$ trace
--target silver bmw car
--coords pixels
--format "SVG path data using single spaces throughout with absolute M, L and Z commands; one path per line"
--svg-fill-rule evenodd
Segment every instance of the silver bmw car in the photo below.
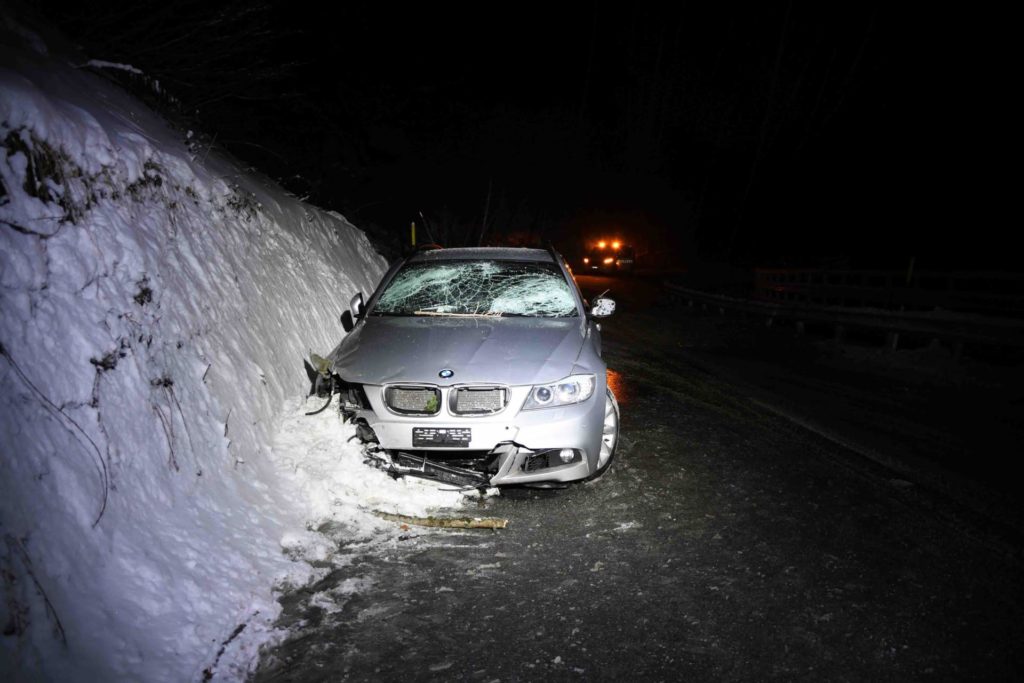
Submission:
M 552 487 L 595 478 L 606 472 L 614 457 L 619 431 L 619 407 L 606 381 L 606 365 L 601 358 L 600 320 L 614 312 L 614 300 L 597 297 L 589 308 L 563 258 L 553 250 L 513 248 L 432 249 L 418 251 L 391 268 L 365 305 L 361 294 L 355 295 L 341 320 L 349 333 L 330 354 L 325 367 L 342 396 L 341 412 L 355 423 L 370 461 L 395 475 L 420 476 L 469 487 L 520 485 Z

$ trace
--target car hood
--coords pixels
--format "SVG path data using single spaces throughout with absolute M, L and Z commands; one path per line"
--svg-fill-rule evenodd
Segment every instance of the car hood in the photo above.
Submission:
M 552 382 L 571 374 L 584 340 L 583 329 L 580 319 L 516 318 L 452 318 L 428 316 L 404 317 L 371 317 L 362 321 L 329 356 L 333 371 L 346 381 L 368 384 L 399 382 L 427 383 L 442 385 L 473 383 L 524 385 Z M 453 370 L 453 376 L 447 379 L 439 378 L 441 369 Z

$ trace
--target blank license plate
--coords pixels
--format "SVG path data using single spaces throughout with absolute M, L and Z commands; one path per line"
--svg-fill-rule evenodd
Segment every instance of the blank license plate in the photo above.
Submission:
M 471 438 L 471 428 L 447 428 L 413 427 L 412 444 L 414 448 L 439 447 L 445 447 L 468 448 Z

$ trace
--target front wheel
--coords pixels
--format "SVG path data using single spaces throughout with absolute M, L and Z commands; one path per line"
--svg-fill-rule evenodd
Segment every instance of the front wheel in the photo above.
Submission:
M 619 423 L 620 413 L 616 398 L 609 387 L 606 387 L 606 396 L 601 444 L 596 471 L 586 480 L 590 481 L 595 480 L 605 473 L 613 461 L 619 437 Z

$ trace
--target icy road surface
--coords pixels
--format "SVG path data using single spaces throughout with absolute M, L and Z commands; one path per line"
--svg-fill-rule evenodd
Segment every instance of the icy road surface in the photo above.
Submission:
M 261 681 L 372 680 L 794 680 L 1012 679 L 1021 673 L 1022 622 L 1020 547 L 947 499 L 909 481 L 907 466 L 896 471 L 836 441 L 829 432 L 792 421 L 793 402 L 782 410 L 706 367 L 698 350 L 716 343 L 702 319 L 678 310 L 670 317 L 640 305 L 658 294 L 649 290 L 633 301 L 623 294 L 621 311 L 605 325 L 606 355 L 622 408 L 624 430 L 616 463 L 602 481 L 561 491 L 510 491 L 472 503 L 461 512 L 508 517 L 509 529 L 495 533 L 385 529 L 368 545 L 324 548 L 322 581 L 285 596 L 281 627 L 290 630 L 290 639 L 265 655 L 254 679 Z M 316 451 L 334 458 L 328 427 L 318 427 Z

